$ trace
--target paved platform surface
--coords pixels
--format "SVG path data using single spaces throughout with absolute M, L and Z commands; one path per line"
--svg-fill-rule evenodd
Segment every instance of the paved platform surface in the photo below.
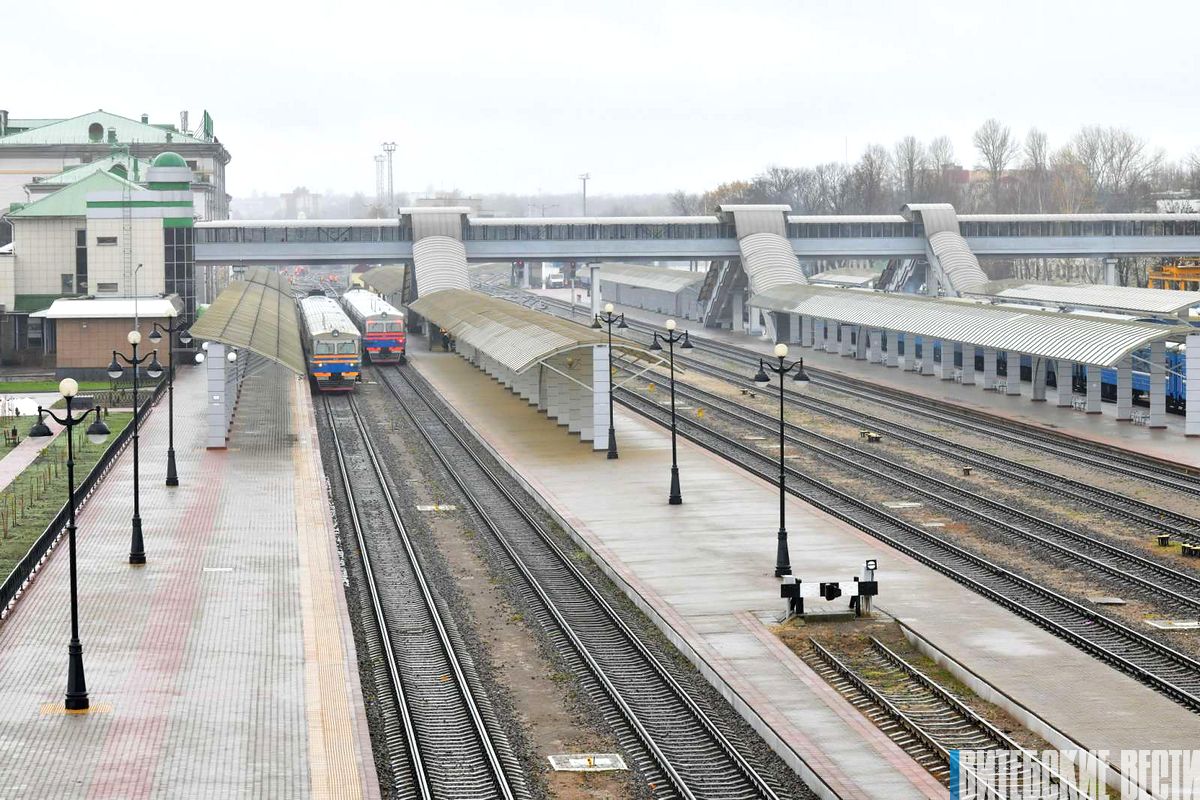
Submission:
M 59 547 L 0 630 L 0 798 L 100 798 L 379 797 L 306 384 L 276 367 L 264 367 L 246 383 L 228 451 L 204 450 L 204 377 L 199 369 L 181 369 L 176 389 L 176 441 L 180 487 L 164 487 L 167 416 L 165 396 L 143 426 L 141 492 L 147 566 L 128 566 L 132 486 L 132 452 L 129 448 L 79 515 L 81 637 L 92 711 L 81 715 L 62 713 L 69 621 L 66 546 Z
M 619 408 L 616 424 L 621 458 L 611 461 L 457 356 L 410 349 L 410 360 L 497 451 L 578 533 L 650 610 L 701 656 L 705 663 L 793 749 L 848 798 L 945 797 L 910 760 L 851 709 L 768 631 L 759 619 L 782 608 L 773 569 L 777 510 L 777 490 L 688 442 L 679 441 L 683 506 L 667 506 L 670 457 L 669 433 Z M 847 579 L 858 573 L 865 558 L 880 560 L 881 609 L 905 622 L 946 653 L 1086 747 L 1104 749 L 1192 747 L 1200 738 L 1200 717 L 935 572 L 808 505 L 790 497 L 787 516 L 793 566 L 804 579 Z
M 1047 388 L 1048 402 L 1031 402 L 1032 384 L 1023 381 L 1021 396 L 984 391 L 979 384 L 964 386 L 956 382 L 885 367 L 797 345 L 790 345 L 793 354 L 818 368 L 990 413 L 1024 423 L 1049 428 L 1055 431 L 1195 467 L 1200 468 L 1200 441 L 1184 437 L 1184 421 L 1181 415 L 1167 414 L 1167 428 L 1152 430 L 1144 426 L 1116 420 L 1116 404 L 1104 402 L 1101 414 L 1089 414 L 1069 407 L 1057 408 L 1055 388 Z M 745 347 L 769 354 L 775 345 L 768 339 L 722 329 L 704 328 L 694 321 L 679 320 L 680 326 L 690 328 L 696 335 Z M 664 322 L 668 316 L 636 308 L 617 305 L 617 309 L 641 320 Z M 569 290 L 532 290 L 562 300 L 569 299 Z M 581 316 L 590 312 L 581 308 Z

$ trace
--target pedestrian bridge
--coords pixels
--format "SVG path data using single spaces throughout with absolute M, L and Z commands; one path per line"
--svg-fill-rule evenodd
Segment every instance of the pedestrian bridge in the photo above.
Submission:
M 396 220 L 227 220 L 196 223 L 196 262 L 202 264 L 293 264 L 406 262 L 413 260 L 414 230 L 420 235 L 423 216 L 429 212 L 456 217 L 453 235 L 462 242 L 468 261 L 624 261 L 679 259 L 722 260 L 742 257 L 739 240 L 758 231 L 739 231 L 734 208 L 744 220 L 746 206 L 736 206 L 710 216 L 502 218 L 470 217 L 468 209 L 402 209 Z M 786 206 L 762 207 L 779 213 L 783 234 L 798 259 L 927 257 L 935 235 L 955 228 L 971 254 L 977 257 L 1095 257 L 1200 255 L 1200 214 L 1069 214 L 957 215 L 951 206 L 938 206 L 939 229 L 927 235 L 925 217 L 935 207 L 912 205 L 897 215 L 805 216 L 789 214 Z

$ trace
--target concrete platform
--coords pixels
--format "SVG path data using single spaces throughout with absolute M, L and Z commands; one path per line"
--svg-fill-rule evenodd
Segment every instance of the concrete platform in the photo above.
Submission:
M 1101 414 L 1090 414 L 1068 407 L 1055 406 L 1056 389 L 1047 388 L 1048 402 L 1031 402 L 1032 385 L 1023 381 L 1021 396 L 985 391 L 978 385 L 964 386 L 952 380 L 942 380 L 933 375 L 925 376 L 819 350 L 791 345 L 792 354 L 821 369 L 981 411 L 1016 421 L 1193 467 L 1200 468 L 1200 443 L 1184 436 L 1184 421 L 1181 415 L 1168 414 L 1166 429 L 1153 429 L 1116 419 L 1116 404 L 1104 402 Z M 728 330 L 703 328 L 698 323 L 679 320 L 681 327 L 687 327 L 698 336 L 737 345 L 770 355 L 775 343 L 765 338 Z M 648 322 L 665 322 L 668 316 L 632 307 L 617 306 L 618 311 Z M 563 300 L 569 299 L 570 290 L 530 290 Z M 590 312 L 581 307 L 581 319 Z
M 774 488 L 681 439 L 679 452 L 684 505 L 668 506 L 670 435 L 651 423 L 619 410 L 616 424 L 620 459 L 608 460 L 458 357 L 416 350 L 409 357 L 512 469 L 570 526 L 615 579 L 793 765 L 807 764 L 846 798 L 945 797 L 945 792 L 775 638 L 761 620 L 783 608 L 773 570 L 778 496 Z M 1006 702 L 1035 711 L 1071 741 L 1092 749 L 1187 748 L 1200 739 L 1200 717 L 935 572 L 798 500 L 788 499 L 788 519 L 793 567 L 805 580 L 850 579 L 868 557 L 880 560 L 880 606 L 1008 698 Z
M 269 365 L 247 381 L 228 451 L 204 450 L 204 376 L 200 370 L 182 369 L 176 387 L 176 441 L 180 487 L 164 487 L 167 417 L 165 396 L 143 426 L 141 495 L 147 566 L 128 565 L 132 487 L 132 451 L 128 448 L 79 516 L 81 638 L 92 710 L 85 714 L 63 713 L 69 616 L 66 547 L 59 547 L 0 629 L 0 798 L 141 798 L 326 797 L 375 798 L 379 796 L 308 394 L 304 381 Z

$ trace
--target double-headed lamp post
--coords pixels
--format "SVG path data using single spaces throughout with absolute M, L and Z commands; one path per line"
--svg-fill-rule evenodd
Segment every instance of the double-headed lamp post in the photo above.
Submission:
M 169 433 L 167 470 L 165 485 L 170 486 L 178 486 L 175 453 L 173 442 L 173 385 L 174 373 L 173 356 L 175 335 L 178 334 L 178 343 L 186 347 L 193 339 L 187 331 L 187 326 L 182 321 L 169 323 L 165 326 L 156 321 L 153 325 L 153 329 L 148 338 L 152 344 L 157 345 L 162 341 L 162 334 L 166 332 L 168 339 L 168 363 Z
M 109 430 L 101 418 L 99 405 L 86 410 L 79 417 L 75 417 L 72 404 L 78 393 L 78 384 L 74 379 L 66 378 L 59 383 L 59 389 L 66 402 L 66 414 L 61 418 L 51 410 L 38 407 L 38 420 L 29 431 L 30 437 L 48 437 L 53 434 L 43 420 L 43 416 L 48 416 L 66 429 L 68 456 L 67 465 L 68 487 L 68 524 L 69 574 L 71 614 L 71 638 L 68 646 L 69 664 L 65 708 L 72 711 L 87 710 L 89 706 L 79 633 L 77 578 L 75 497 L 73 428 L 87 420 L 94 412 L 95 418 L 85 431 L 89 441 L 99 445 L 109 437 Z
M 608 403 L 609 411 L 608 446 L 607 459 L 618 459 L 614 424 L 612 371 L 612 332 L 613 324 L 617 323 L 617 329 L 628 329 L 624 314 L 615 314 L 613 303 L 606 303 L 603 314 L 597 314 L 591 327 L 598 330 L 602 328 L 601 323 L 607 324 L 608 336 L 609 380 Z
M 778 361 L 778 365 L 772 364 L 760 358 L 760 367 L 753 380 L 760 383 L 770 383 L 770 378 L 767 371 L 777 374 L 780 380 L 779 433 L 779 522 L 775 576 L 780 577 L 792 574 L 789 555 L 785 519 L 785 455 L 784 378 L 789 372 L 793 373 L 792 380 L 797 383 L 797 389 L 803 391 L 810 387 L 811 380 L 803 368 L 803 358 L 788 365 L 785 361 L 788 351 L 787 344 L 779 343 L 774 347 L 774 354 Z
M 681 342 L 681 349 L 693 349 L 688 332 L 676 332 L 676 320 L 668 319 L 665 324 L 667 332 L 664 336 L 655 330 L 649 350 L 654 351 L 662 351 L 660 340 L 668 343 L 669 357 L 671 424 L 672 460 L 669 504 L 678 505 L 682 503 L 677 458 L 676 434 L 677 432 L 676 419 L 674 355 L 674 345 Z
M 155 380 L 163 375 L 163 370 L 157 358 L 157 350 L 138 357 L 138 347 L 141 341 L 140 331 L 134 330 L 127 335 L 127 340 L 132 348 L 132 358 L 113 350 L 108 372 L 109 377 L 115 380 L 120 378 L 124 372 L 121 361 L 133 368 L 134 413 L 133 420 L 133 467 L 134 505 L 129 563 L 135 565 L 145 564 L 146 560 L 140 514 L 139 469 L 139 429 L 140 421 L 138 368 L 144 361 L 150 361 L 146 369 L 147 376 Z

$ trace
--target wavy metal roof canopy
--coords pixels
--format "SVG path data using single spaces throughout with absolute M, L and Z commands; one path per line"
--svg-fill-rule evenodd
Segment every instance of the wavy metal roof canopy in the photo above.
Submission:
M 552 356 L 575 349 L 607 343 L 607 331 L 598 331 L 493 297 L 458 289 L 448 289 L 427 295 L 423 295 L 408 307 L 450 333 L 458 342 L 475 348 L 519 374 Z M 661 361 L 643 348 L 614 341 L 614 349 L 636 358 Z
M 1113 319 L 1094 316 L 1019 309 L 957 300 L 926 298 L 921 296 L 806 286 L 780 287 L 752 297 L 752 305 L 768 310 L 805 315 L 845 323 L 1043 357 L 1104 366 L 1114 365 L 1124 356 L 1153 342 L 1193 331 L 1190 327 Z
M 302 352 L 295 301 L 290 292 L 285 289 L 277 272 L 262 268 L 254 270 L 246 281 L 235 281 L 225 288 L 190 329 L 192 337 L 245 349 L 278 363 L 299 374 L 306 374 L 306 363 Z
M 392 294 L 403 290 L 406 267 L 402 265 L 387 265 L 371 269 L 361 275 L 364 284 L 384 294 Z
M 600 264 L 599 278 L 604 281 L 640 288 L 650 289 L 675 293 L 688 288 L 697 287 L 704 282 L 707 273 L 673 269 L 665 267 L 654 267 L 613 262 Z

